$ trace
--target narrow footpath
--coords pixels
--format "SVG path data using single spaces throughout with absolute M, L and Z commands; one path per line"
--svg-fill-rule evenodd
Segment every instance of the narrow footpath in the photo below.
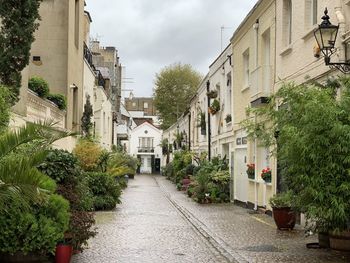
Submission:
M 163 177 L 157 176 L 138 175 L 134 180 L 130 180 L 128 188 L 124 192 L 122 202 L 114 211 L 96 213 L 97 225 L 99 234 L 89 242 L 90 246 L 83 253 L 73 256 L 73 263 L 101 262 L 106 263 L 143 263 L 202 262 L 213 262 L 217 263 L 226 262 L 301 262 L 305 263 L 328 262 L 350 262 L 350 255 L 334 251 L 316 249 L 312 250 L 307 249 L 305 243 L 316 242 L 315 237 L 305 237 L 303 229 L 297 229 L 293 231 L 277 231 L 272 218 L 266 215 L 252 213 L 252 211 L 229 204 L 220 204 L 200 205 L 194 202 L 182 192 L 177 191 L 174 185 Z

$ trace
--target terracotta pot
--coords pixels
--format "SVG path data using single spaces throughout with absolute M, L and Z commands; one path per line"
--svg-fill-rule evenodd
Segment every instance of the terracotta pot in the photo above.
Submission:
M 293 212 L 290 207 L 284 207 L 282 208 L 273 208 L 273 217 L 278 229 L 281 230 L 292 230 L 294 227 L 296 222 L 296 218 L 294 210 Z
M 55 261 L 55 263 L 70 263 L 71 258 L 73 250 L 72 246 L 70 245 L 66 245 L 60 244 L 56 246 Z
M 319 233 L 318 234 L 319 247 L 324 248 L 329 248 L 330 246 L 330 238 L 328 233 L 321 232 Z
M 329 237 L 330 241 L 330 248 L 335 249 L 333 250 L 350 251 L 350 231 L 343 231 L 345 232 L 337 233 L 330 233 Z

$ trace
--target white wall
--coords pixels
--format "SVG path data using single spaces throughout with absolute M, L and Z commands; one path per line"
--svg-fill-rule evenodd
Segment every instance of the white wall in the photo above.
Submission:
M 159 158 L 162 159 L 162 150 L 160 144 L 161 144 L 162 136 L 162 131 L 158 129 L 152 125 L 146 122 L 145 122 L 131 131 L 130 142 L 130 154 L 135 157 L 139 154 L 138 152 L 139 142 L 139 137 L 153 137 L 154 139 L 153 145 L 154 147 L 154 152 L 155 158 Z M 145 153 L 140 153 L 142 154 L 147 154 Z M 147 131 L 147 134 L 144 132 Z
M 96 87 L 94 94 L 94 102 L 95 108 L 94 112 L 95 130 L 95 138 L 99 141 L 100 145 L 106 149 L 111 149 L 112 143 L 112 106 L 111 102 L 107 98 L 105 92 L 102 87 Z

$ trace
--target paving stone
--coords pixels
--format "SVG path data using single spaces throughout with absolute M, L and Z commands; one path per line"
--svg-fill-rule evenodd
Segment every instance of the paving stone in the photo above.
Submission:
M 309 262 L 311 263 L 316 262 L 350 262 L 350 254 L 330 250 L 320 249 L 306 249 L 306 243 L 317 242 L 317 238 L 314 236 L 305 237 L 304 231 L 299 227 L 292 231 L 278 231 L 272 219 L 269 215 L 251 213 L 251 210 L 246 209 L 230 204 L 215 204 L 203 205 L 195 203 L 182 192 L 176 190 L 174 185 L 163 177 L 155 177 L 158 183 L 169 199 L 176 203 L 180 208 L 190 215 L 191 219 L 204 229 L 204 231 L 218 241 L 218 245 L 223 248 L 239 262 Z
M 114 211 L 96 213 L 96 217 L 98 230 L 98 235 L 89 241 L 89 248 L 82 253 L 73 256 L 73 263 L 89 263 L 94 262 L 113 263 L 118 262 L 122 263 L 175 262 L 187 263 L 200 262 L 211 263 L 229 262 L 202 237 L 179 211 L 169 201 L 157 184 L 153 177 L 149 176 L 137 176 L 134 180 L 129 180 L 129 186 L 123 194 L 122 200 L 122 204 L 118 205 Z

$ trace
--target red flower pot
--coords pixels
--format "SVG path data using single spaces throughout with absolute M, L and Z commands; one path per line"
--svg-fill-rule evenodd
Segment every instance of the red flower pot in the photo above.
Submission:
M 296 221 L 295 212 L 290 209 L 292 208 L 288 207 L 285 207 L 281 208 L 273 208 L 273 217 L 278 229 L 281 230 L 291 230 L 294 228 Z
M 55 263 L 70 263 L 71 258 L 73 249 L 71 245 L 66 245 L 60 244 L 56 246 L 55 259 Z

